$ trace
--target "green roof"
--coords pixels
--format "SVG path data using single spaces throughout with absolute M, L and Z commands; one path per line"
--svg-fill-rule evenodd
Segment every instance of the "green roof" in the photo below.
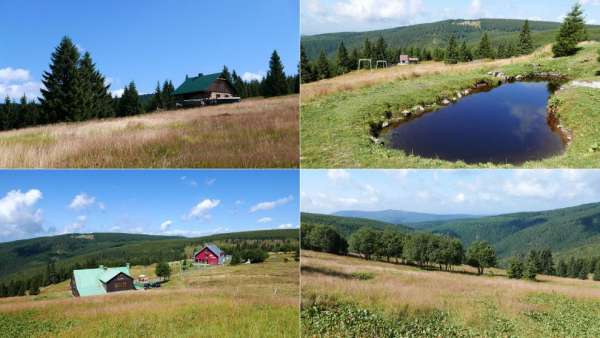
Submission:
M 121 272 L 131 277 L 128 266 L 124 267 L 117 267 L 109 268 L 101 267 L 93 269 L 88 269 L 74 270 L 73 274 L 78 292 L 80 296 L 90 296 L 107 294 L 103 284 L 109 281 Z
M 192 93 L 196 92 L 207 91 L 209 86 L 217 79 L 220 77 L 221 73 L 213 73 L 215 74 L 201 75 L 194 77 L 186 77 L 186 80 L 175 90 L 174 94 L 177 95 Z

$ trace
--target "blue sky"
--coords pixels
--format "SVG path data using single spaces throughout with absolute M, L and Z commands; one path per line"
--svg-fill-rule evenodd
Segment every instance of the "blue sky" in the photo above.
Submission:
M 194 236 L 200 236 L 209 234 L 262 229 L 295 228 L 299 226 L 298 170 L 109 170 L 53 171 L 24 170 L 18 171 L 0 170 L 0 242 L 46 235 L 76 232 L 118 232 Z
M 265 74 L 272 51 L 276 49 L 280 55 L 288 74 L 296 74 L 299 60 L 299 0 L 231 0 L 209 1 L 187 0 L 134 0 L 122 1 L 114 0 L 92 1 L 70 0 L 48 1 L 38 0 L 0 1 L 0 12 L 2 16 L 2 32 L 0 42 L 0 96 L 38 95 L 42 72 L 48 68 L 51 53 L 64 35 L 69 35 L 81 49 L 90 52 L 99 69 L 111 82 L 111 90 L 117 91 L 133 79 L 142 93 L 152 92 L 158 80 L 171 79 L 177 87 L 184 79 L 186 74 L 208 73 L 217 72 L 225 65 L 250 79 Z
M 433 0 L 301 0 L 301 25 L 302 33 L 307 35 L 332 32 L 349 31 L 362 31 L 379 29 L 452 19 L 499 18 L 511 18 L 537 20 L 560 21 L 576 0 Z M 600 0 L 581 0 L 588 23 L 595 24 L 600 24 Z
M 546 210 L 600 201 L 600 170 L 527 170 L 488 169 L 484 170 L 302 170 L 300 179 L 301 183 L 301 210 L 306 212 L 329 213 L 341 210 L 380 210 L 391 209 L 441 214 L 462 213 L 486 215 L 522 211 Z

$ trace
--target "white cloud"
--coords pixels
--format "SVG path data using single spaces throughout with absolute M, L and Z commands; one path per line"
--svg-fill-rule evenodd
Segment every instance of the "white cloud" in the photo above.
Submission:
M 160 228 L 163 232 L 168 230 L 169 228 L 173 223 L 173 221 L 171 220 L 167 220 L 160 224 Z
M 241 77 L 243 81 L 249 82 L 254 80 L 259 81 L 260 81 L 265 77 L 265 73 L 263 72 L 251 73 L 253 72 L 245 72 Z
M 95 197 L 87 195 L 86 193 L 82 193 L 77 195 L 76 195 L 71 202 L 68 207 L 72 209 L 78 210 L 86 208 L 92 206 L 95 202 L 96 201 Z
M 293 200 L 293 196 L 289 195 L 288 197 L 283 198 L 273 201 L 262 202 L 255 205 L 251 207 L 250 212 L 255 212 L 261 210 L 270 210 L 278 206 L 286 204 L 292 201 Z
M 277 227 L 280 229 L 288 229 L 293 228 L 293 225 L 288 223 L 286 224 L 282 224 Z
M 244 204 L 244 201 L 240 200 L 236 200 L 235 203 L 235 205 L 239 205 Z
M 31 79 L 30 71 L 25 69 L 20 68 L 14 69 L 10 67 L 5 68 L 0 68 L 0 83 L 19 82 L 25 82 Z
M 85 226 L 87 221 L 87 217 L 83 215 L 77 217 L 76 221 L 66 226 L 65 227 L 62 233 L 64 234 L 69 233 L 74 233 L 78 232 Z
M 304 34 L 311 34 L 335 31 L 361 31 L 394 26 L 405 25 L 414 21 L 416 17 L 423 13 L 425 8 L 422 0 L 336 0 L 332 1 L 318 0 L 306 0 L 301 2 L 301 26 Z
M 214 178 L 209 178 L 211 179 L 207 179 L 205 182 L 206 185 L 208 186 L 212 186 L 216 181 L 216 179 Z
M 473 17 L 475 18 L 483 15 L 481 0 L 472 0 L 470 4 L 469 10 L 469 14 Z
M 124 91 L 124 88 L 120 88 L 122 89 L 113 90 L 111 91 L 111 95 L 115 98 L 119 98 L 123 95 Z
M 139 234 L 144 233 L 144 231 L 143 227 L 139 226 L 129 229 L 129 233 L 135 233 Z
M 40 190 L 32 189 L 23 194 L 20 190 L 13 190 L 8 192 L 0 201 L 0 235 L 4 237 L 21 237 L 42 232 L 44 230 L 42 224 L 43 223 L 42 210 L 35 206 L 42 198 L 42 194 Z
M 258 218 L 257 223 L 267 223 L 272 221 L 272 218 L 268 217 L 263 217 L 259 219 Z
M 109 229 L 112 232 L 119 232 L 121 231 L 121 227 L 119 226 L 114 226 Z
M 209 212 L 220 204 L 220 200 L 212 199 L 204 199 L 191 209 L 185 219 L 200 218 L 210 218 Z
M 580 3 L 583 5 L 589 5 L 587 4 L 594 5 L 600 5 L 600 0 L 580 0 Z
M 334 182 L 345 181 L 349 179 L 350 179 L 350 175 L 348 171 L 344 169 L 331 169 L 327 171 L 327 174 L 328 178 Z
M 455 195 L 452 200 L 455 203 L 463 203 L 465 200 L 465 194 L 461 192 Z

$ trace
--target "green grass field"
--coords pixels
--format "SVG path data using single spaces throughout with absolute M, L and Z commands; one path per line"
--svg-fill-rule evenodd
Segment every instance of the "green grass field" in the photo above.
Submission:
M 444 272 L 388 263 L 369 261 L 353 257 L 337 256 L 309 251 L 303 251 L 301 256 L 302 268 L 302 334 L 306 337 L 542 337 L 599 337 L 600 330 L 600 282 L 538 275 L 538 281 L 511 280 L 506 277 L 504 271 L 499 269 L 489 269 L 484 276 L 475 276 L 472 268 L 464 266 L 456 267 L 455 272 Z M 357 278 L 366 275 L 370 278 Z
M 68 281 L 42 289 L 40 295 L 0 299 L 0 337 L 299 337 L 298 318 L 299 277 L 298 262 L 294 261 L 291 254 L 272 254 L 265 263 L 245 265 L 212 267 L 181 272 L 177 263 L 171 263 L 173 272 L 172 279 L 159 289 L 119 292 L 97 297 L 75 298 L 71 296 Z M 142 273 L 152 278 L 154 267 L 134 266 L 131 272 L 135 277 Z
M 453 96 L 456 91 L 470 87 L 476 82 L 482 80 L 492 81 L 489 71 L 501 71 L 508 75 L 528 74 L 534 72 L 558 71 L 572 80 L 600 80 L 596 73 L 600 68 L 600 64 L 596 60 L 600 43 L 582 43 L 582 49 L 573 57 L 552 58 L 549 47 L 537 51 L 532 55 L 511 60 L 499 60 L 450 66 L 439 63 L 432 63 L 403 67 L 396 67 L 372 72 L 366 71 L 353 72 L 336 78 L 303 85 L 301 100 L 301 167 L 308 168 L 336 167 L 411 168 L 515 167 L 509 164 L 501 165 L 483 163 L 470 165 L 460 161 L 454 162 L 418 157 L 398 150 L 375 144 L 369 140 L 369 123 L 385 121 L 384 111 L 391 111 L 394 117 L 401 117 L 400 111 L 419 105 L 425 105 L 438 102 L 443 98 Z M 563 154 L 538 161 L 525 162 L 522 168 L 597 167 L 600 162 L 600 150 L 593 151 L 600 142 L 600 90 L 579 87 L 560 90 L 551 99 L 550 103 L 557 108 L 559 122 L 573 133 L 573 139 Z

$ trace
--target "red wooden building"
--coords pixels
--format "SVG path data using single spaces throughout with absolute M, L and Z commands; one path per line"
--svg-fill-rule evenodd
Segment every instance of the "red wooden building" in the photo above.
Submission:
M 220 265 L 224 263 L 225 253 L 214 244 L 209 244 L 204 246 L 201 250 L 194 253 L 194 261 L 198 263 L 202 263 L 212 265 Z

